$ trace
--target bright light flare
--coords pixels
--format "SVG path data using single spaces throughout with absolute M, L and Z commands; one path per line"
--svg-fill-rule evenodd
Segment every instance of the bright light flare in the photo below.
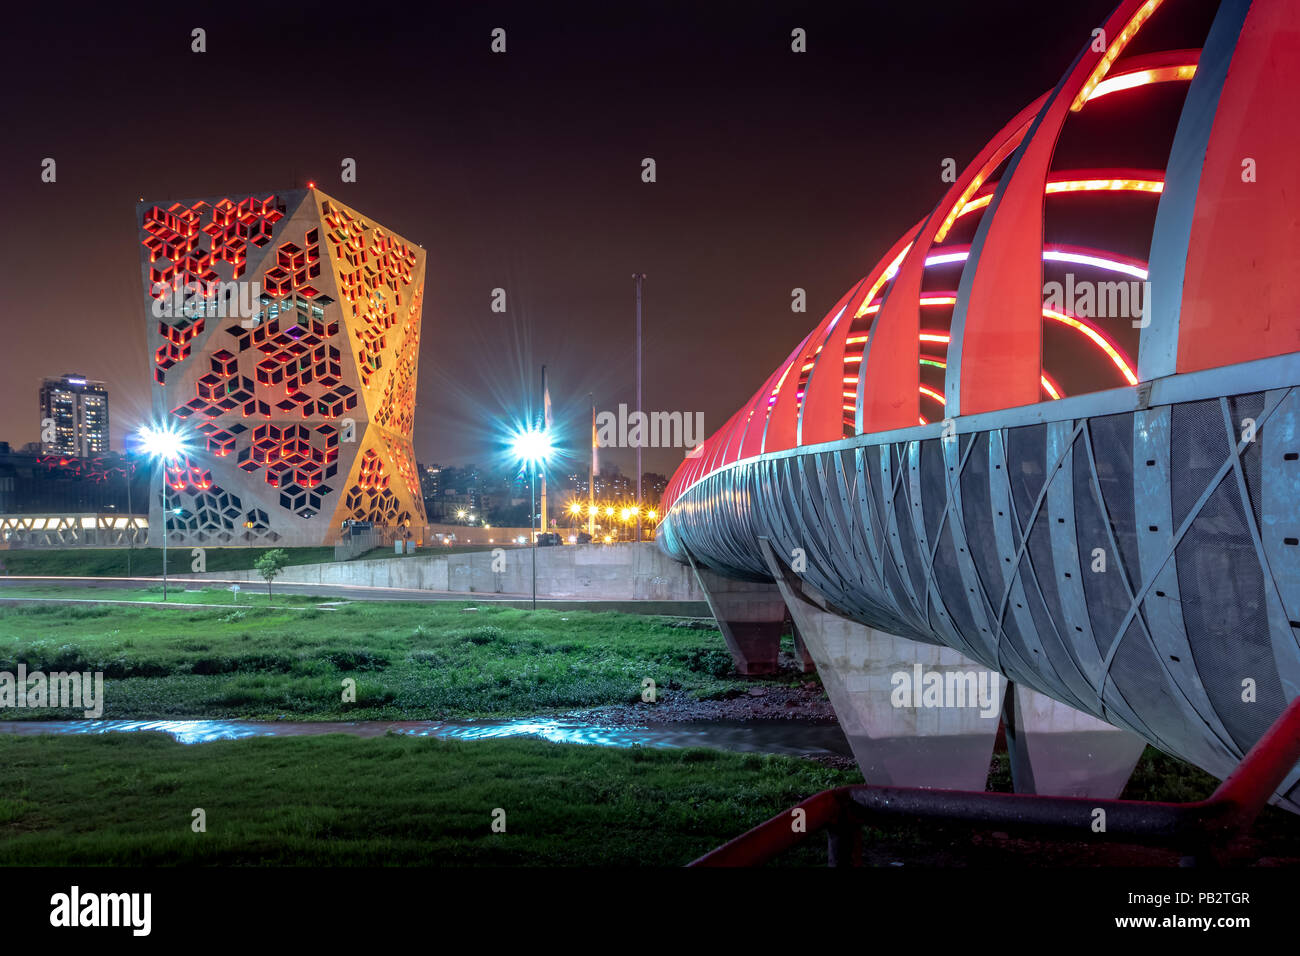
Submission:
M 544 464 L 550 457 L 555 449 L 549 431 L 534 426 L 516 431 L 510 441 L 511 450 L 520 461 L 530 465 Z
M 186 437 L 168 422 L 161 425 L 150 425 L 142 427 L 138 433 L 140 447 L 148 456 L 168 462 L 174 461 L 183 455 L 187 449 Z

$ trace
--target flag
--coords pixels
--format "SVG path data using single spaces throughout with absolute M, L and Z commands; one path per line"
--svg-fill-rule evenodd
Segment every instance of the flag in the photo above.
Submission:
M 543 386 L 543 425 L 545 430 L 549 431 L 553 421 L 552 406 L 546 374 L 546 368 L 544 365 L 542 370 Z

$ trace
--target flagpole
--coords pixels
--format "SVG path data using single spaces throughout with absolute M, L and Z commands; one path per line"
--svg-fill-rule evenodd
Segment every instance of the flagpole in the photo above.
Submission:
M 588 535 L 594 541 L 595 532 L 594 489 L 594 483 L 596 474 L 597 462 L 596 458 L 597 453 L 596 409 L 593 395 L 589 393 L 592 414 L 591 427 L 591 451 L 589 475 L 588 520 Z
M 545 532 L 548 528 L 547 515 L 547 498 L 546 469 L 542 467 L 540 477 L 541 501 L 540 522 L 541 532 Z M 551 424 L 550 418 L 549 395 L 547 387 L 547 367 L 542 365 L 542 374 L 543 429 L 548 432 Z
M 644 422 L 642 403 L 642 284 L 646 274 L 636 274 L 634 277 L 636 281 L 636 393 L 636 408 L 640 420 Z M 642 446 L 645 442 L 638 442 L 636 452 L 636 507 L 637 511 L 636 528 L 636 542 L 642 541 L 642 512 L 643 508 L 642 471 Z

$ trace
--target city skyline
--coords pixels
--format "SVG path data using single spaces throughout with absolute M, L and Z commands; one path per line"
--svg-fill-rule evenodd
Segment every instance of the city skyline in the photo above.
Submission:
M 246 38 L 234 13 L 161 10 L 142 35 L 104 11 L 90 11 L 83 26 L 99 39 L 62 67 L 45 94 L 15 104 L 3 165 L 11 216 L 41 224 L 43 243 L 19 243 L 3 268 L 10 289 L 8 373 L 0 382 L 0 435 L 16 446 L 37 438 L 22 369 L 53 375 L 71 368 L 108 383 L 114 394 L 113 448 L 149 415 L 146 342 L 133 321 L 131 208 L 141 195 L 169 199 L 242 190 L 265 194 L 316 182 L 424 247 L 429 257 L 427 331 L 422 347 L 415 446 L 417 459 L 462 462 L 485 459 L 498 443 L 495 426 L 537 410 L 541 364 L 549 365 L 556 419 L 568 450 L 582 456 L 590 393 L 601 411 L 634 404 L 634 273 L 645 272 L 645 407 L 702 415 L 711 433 L 752 389 L 752 383 L 796 343 L 807 315 L 817 314 L 923 210 L 913 197 L 933 193 L 945 157 L 968 160 L 1007 115 L 1024 106 L 1024 89 L 1044 86 L 1108 5 L 1100 1 L 1063 14 L 1023 2 L 999 24 L 970 8 L 937 20 L 920 9 L 770 9 L 742 18 L 689 7 L 650 22 L 596 5 L 544 12 L 522 5 L 481 12 L 383 12 L 358 21 L 351 13 L 263 11 L 260 39 Z M 325 99 L 293 93 L 294 135 L 258 137 L 256 150 L 175 153 L 157 146 L 174 116 L 199 115 L 224 137 L 239 138 L 238 118 L 276 115 L 258 81 L 203 88 L 159 85 L 157 77 L 213 70 L 254 81 L 265 79 L 264 49 L 308 55 L 344 44 L 359 55 L 382 50 L 390 79 L 378 92 L 342 83 Z M 1007 43 L 1007 27 L 1034 39 L 1028 59 L 983 58 L 979 106 L 960 92 L 967 73 L 957 54 Z M 906 71 L 921 41 L 933 52 L 908 84 L 881 98 L 870 77 Z M 856 65 L 855 38 L 880 30 L 898 38 L 874 53 L 867 75 Z M 48 52 L 38 42 L 7 60 L 17 87 Z M 74 91 L 93 86 L 117 121 L 105 127 L 84 110 Z M 17 12 L 17 33 L 51 37 L 48 9 Z M 667 472 L 682 460 L 681 449 L 645 449 L 645 468 Z M 384 133 L 380 142 L 336 121 L 351 113 Z M 790 27 L 806 29 L 811 56 L 790 55 Z M 459 78 L 454 90 L 430 84 L 426 61 Z M 207 29 L 207 53 L 191 53 L 188 38 L 195 25 Z M 506 29 L 507 53 L 491 53 L 491 30 Z M 57 182 L 40 182 L 44 158 L 57 160 Z M 818 243 L 804 242 L 799 223 L 819 223 Z M 642 182 L 643 159 L 656 159 L 657 181 Z M 356 183 L 341 182 L 341 163 L 356 161 Z M 633 449 L 602 450 L 628 469 Z M 806 292 L 806 313 L 790 310 L 795 287 Z M 505 291 L 505 312 L 492 312 L 495 289 Z M 918 142 L 912 116 L 930 120 Z M 70 261 L 51 252 L 76 248 Z

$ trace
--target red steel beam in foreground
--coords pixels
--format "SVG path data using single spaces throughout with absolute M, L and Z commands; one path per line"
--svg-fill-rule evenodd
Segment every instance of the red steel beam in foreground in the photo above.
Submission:
M 1300 700 L 1297 696 L 1208 799 L 1186 804 L 910 788 L 849 786 L 823 791 L 693 861 L 690 866 L 751 866 L 763 864 L 823 829 L 829 829 L 831 864 L 844 864 L 844 852 L 856 852 L 862 824 L 899 816 L 1047 831 L 1060 835 L 1087 833 L 1113 842 L 1166 845 L 1183 848 L 1197 854 L 1228 845 L 1247 829 L 1300 758 Z M 1093 833 L 1091 826 L 1096 809 L 1106 811 L 1105 832 Z

